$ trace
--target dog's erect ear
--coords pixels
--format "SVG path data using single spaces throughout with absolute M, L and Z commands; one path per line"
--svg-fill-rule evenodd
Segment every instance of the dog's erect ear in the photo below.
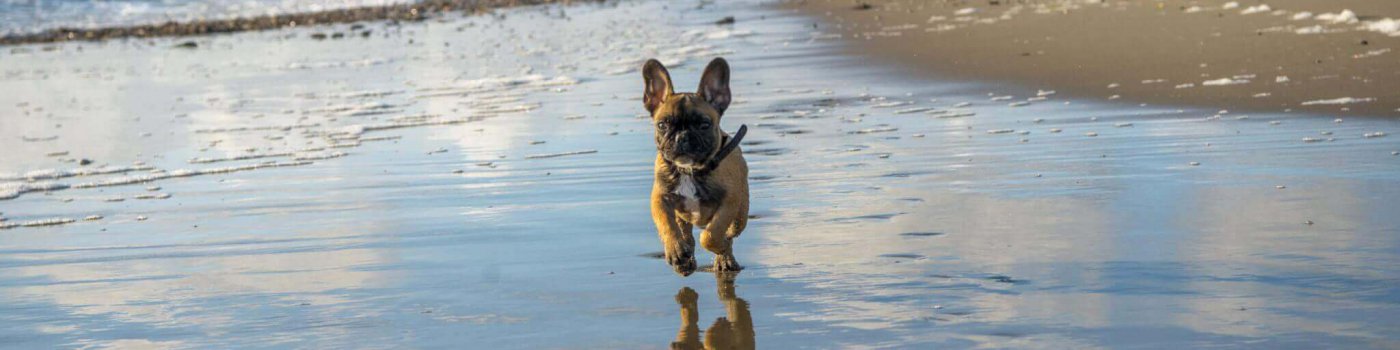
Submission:
M 714 58 L 709 64 L 702 75 L 699 86 L 697 90 L 698 94 L 714 108 L 718 112 L 722 115 L 730 103 L 731 99 L 729 84 L 730 70 L 726 61 L 722 58 Z
M 667 97 L 673 93 L 673 89 L 669 73 L 662 63 L 655 59 L 649 59 L 644 65 L 642 69 L 645 84 L 644 99 L 644 104 L 647 110 L 653 114 L 656 110 Z

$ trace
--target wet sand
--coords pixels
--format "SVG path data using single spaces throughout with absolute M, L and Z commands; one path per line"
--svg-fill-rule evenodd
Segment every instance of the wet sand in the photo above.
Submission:
M 1060 1 L 866 1 L 870 9 L 856 9 L 851 1 L 831 0 L 785 0 L 783 7 L 818 16 L 822 30 L 855 39 L 848 52 L 869 55 L 873 61 L 911 67 L 911 73 L 933 78 L 992 80 L 1058 91 L 1082 98 L 1162 105 L 1179 105 L 1264 112 L 1305 112 L 1343 116 L 1400 117 L 1400 38 L 1400 3 L 1369 1 Z M 1349 8 L 1356 17 L 1319 20 L 1323 14 L 1337 14 Z
M 309 40 L 305 35 L 350 25 L 201 36 L 194 51 L 169 47 L 184 40 L 56 44 L 54 49 L 6 55 L 0 94 L 0 223 L 12 226 L 0 231 L 0 338 L 5 347 L 136 347 L 140 348 L 297 347 L 669 348 L 702 344 L 775 348 L 1121 348 L 1125 347 L 1392 348 L 1400 345 L 1392 330 L 1400 326 L 1400 219 L 1392 208 L 1400 165 L 1400 123 L 1390 118 L 1350 118 L 1304 113 L 1249 113 L 1082 98 L 991 80 L 929 78 L 849 52 L 854 42 L 810 26 L 820 19 L 765 3 L 731 2 L 704 5 L 643 2 L 509 8 L 494 16 L 449 17 L 400 25 L 365 24 L 381 36 L 360 40 Z M 734 100 L 721 127 L 750 126 L 743 150 L 750 163 L 754 217 L 735 251 L 745 270 L 732 280 L 708 274 L 679 277 L 654 256 L 660 249 L 648 212 L 653 147 L 637 69 L 648 56 L 666 61 L 681 91 L 695 85 L 704 62 L 716 55 L 730 60 Z

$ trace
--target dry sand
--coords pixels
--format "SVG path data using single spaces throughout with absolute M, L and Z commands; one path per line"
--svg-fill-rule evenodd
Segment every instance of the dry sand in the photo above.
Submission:
M 819 29 L 853 38 L 850 52 L 872 56 L 878 62 L 896 62 L 928 76 L 962 79 L 991 79 L 1064 92 L 1087 98 L 1263 111 L 1303 111 L 1334 115 L 1400 116 L 1400 37 L 1357 28 L 1400 16 L 1400 1 L 1247 1 L 1231 7 L 1224 1 L 869 1 L 865 7 L 846 0 L 788 1 L 785 6 L 824 18 Z M 1354 22 L 1340 20 L 1335 23 L 1310 18 L 1293 19 L 1300 12 L 1337 13 L 1350 8 L 1359 18 Z M 1318 102 L 1348 97 L 1364 100 L 1349 104 Z M 1246 9 L 1263 4 L 1270 6 L 1267 11 L 1245 14 Z M 1320 29 L 1323 34 L 1298 34 Z

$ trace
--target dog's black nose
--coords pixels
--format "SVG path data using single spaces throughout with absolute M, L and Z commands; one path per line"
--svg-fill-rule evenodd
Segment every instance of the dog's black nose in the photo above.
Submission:
M 678 149 L 683 150 L 690 150 L 693 143 L 692 140 L 688 133 L 681 133 L 677 135 L 676 145 Z

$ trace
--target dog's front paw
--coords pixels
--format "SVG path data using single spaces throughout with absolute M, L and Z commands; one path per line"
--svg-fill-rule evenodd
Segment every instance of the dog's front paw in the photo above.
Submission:
M 696 262 L 693 255 L 693 250 L 683 247 L 674 247 L 666 250 L 665 257 L 668 264 L 673 267 L 676 273 L 684 276 L 688 276 L 696 270 Z
M 694 273 L 697 268 L 697 264 L 694 258 L 690 258 L 678 264 L 672 264 L 673 268 L 676 273 L 682 276 L 688 276 Z
M 740 266 L 732 255 L 724 254 L 726 255 L 716 255 L 714 266 L 714 270 L 717 272 L 736 272 L 741 270 L 743 266 Z

